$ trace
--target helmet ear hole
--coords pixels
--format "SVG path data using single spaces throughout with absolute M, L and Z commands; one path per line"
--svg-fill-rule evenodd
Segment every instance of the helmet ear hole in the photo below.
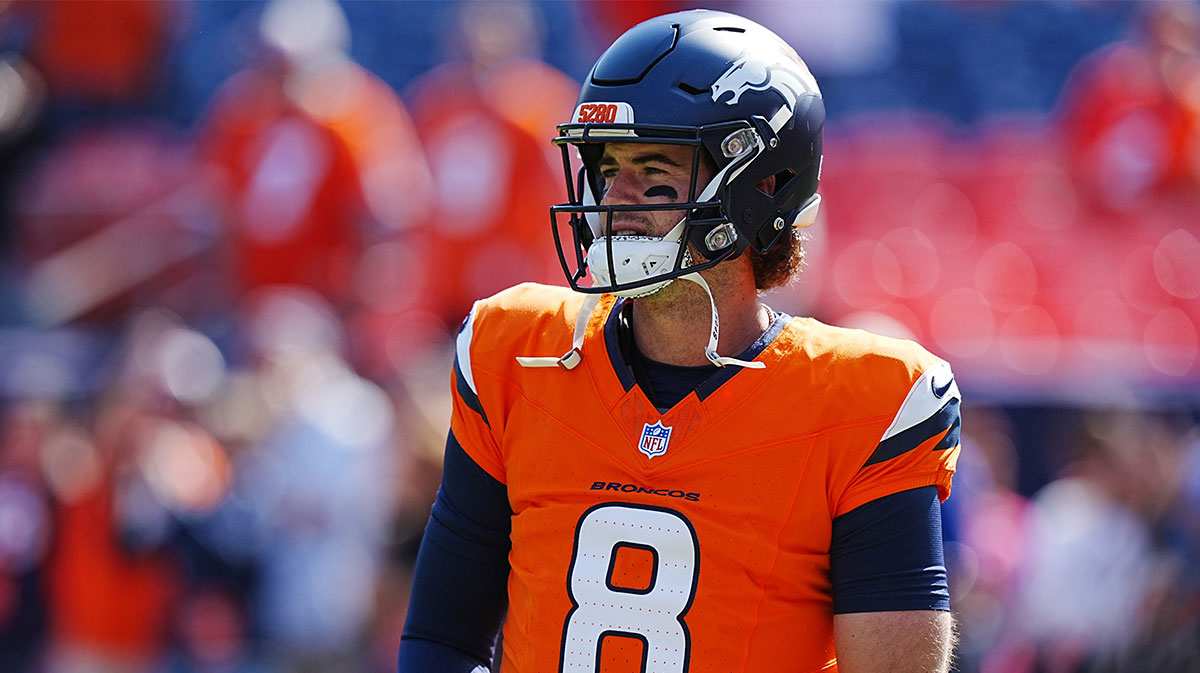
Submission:
M 786 191 L 790 183 L 796 178 L 796 172 L 790 169 L 785 169 L 763 180 L 756 185 L 757 190 L 764 195 L 768 197 L 773 197 L 777 194 Z

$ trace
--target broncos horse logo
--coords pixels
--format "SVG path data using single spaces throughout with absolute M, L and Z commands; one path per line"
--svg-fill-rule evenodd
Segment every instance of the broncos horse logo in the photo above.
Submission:
M 779 67 L 783 65 L 764 65 L 760 63 L 751 63 L 746 57 L 737 61 L 712 84 L 712 101 L 717 102 L 727 93 L 732 92 L 732 97 L 725 101 L 730 106 L 737 104 L 742 94 L 749 90 L 756 91 L 777 90 L 785 99 L 790 110 L 794 110 L 798 97 L 803 94 L 818 94 L 819 90 L 815 80 L 804 65 L 800 65 L 798 74 L 795 67 Z

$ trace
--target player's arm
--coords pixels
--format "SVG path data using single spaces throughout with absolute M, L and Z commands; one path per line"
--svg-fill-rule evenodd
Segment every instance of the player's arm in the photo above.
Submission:
M 843 673 L 943 673 L 948 670 L 953 646 L 953 625 L 942 541 L 941 500 L 949 495 L 950 480 L 959 449 L 961 395 L 948 364 L 936 361 L 913 382 L 889 425 L 870 452 L 846 452 L 857 460 L 866 455 L 848 489 L 842 493 L 843 502 L 857 503 L 833 518 L 830 552 L 830 576 L 833 593 L 835 650 Z
M 485 673 L 490 670 L 497 636 L 507 608 L 508 553 L 510 548 L 511 511 L 505 486 L 478 466 L 466 453 L 451 432 L 447 442 L 443 478 L 418 554 L 409 609 L 401 641 L 398 662 L 398 673 Z
M 953 621 L 949 611 L 902 611 L 898 612 L 878 612 L 835 615 L 834 622 L 835 643 L 840 671 L 844 673 L 944 673 L 949 670 L 953 645 Z
M 835 519 L 831 547 L 831 574 L 834 596 L 834 637 L 840 670 L 844 673 L 944 673 L 948 668 L 954 640 L 942 543 L 940 503 L 936 486 L 927 486 L 878 498 Z

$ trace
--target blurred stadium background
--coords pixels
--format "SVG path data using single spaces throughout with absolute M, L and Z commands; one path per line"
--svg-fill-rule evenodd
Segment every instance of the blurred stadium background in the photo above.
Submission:
M 545 2 L 186 2 L 0 2 L 0 671 L 15 673 L 229 673 L 393 671 L 416 545 L 436 487 L 447 417 L 451 336 L 473 300 L 524 278 L 561 283 L 550 243 L 547 204 L 562 199 L 562 180 L 548 140 L 572 106 L 578 83 L 604 46 L 634 21 L 687 6 L 673 0 Z M 744 1 L 708 3 L 765 22 L 796 46 L 821 82 L 828 110 L 823 215 L 813 234 L 804 276 L 769 299 L 776 309 L 914 338 L 953 362 L 966 398 L 962 461 L 946 514 L 951 579 L 962 638 L 957 666 L 963 672 L 1200 671 L 1200 7 L 1193 2 Z

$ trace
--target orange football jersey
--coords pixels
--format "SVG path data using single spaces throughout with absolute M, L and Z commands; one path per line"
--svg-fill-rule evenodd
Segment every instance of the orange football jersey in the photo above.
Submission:
M 934 484 L 943 499 L 948 495 L 957 454 L 959 392 L 948 365 L 913 343 L 825 325 L 812 319 L 779 317 L 760 341 L 762 369 L 724 367 L 670 410 L 660 413 L 639 388 L 617 345 L 617 300 L 606 295 L 591 317 L 577 368 L 522 368 L 516 356 L 559 356 L 568 350 L 582 296 L 565 289 L 526 284 L 476 303 L 458 338 L 452 432 L 470 458 L 506 487 L 513 514 L 502 671 L 509 673 L 806 671 L 835 670 L 829 552 L 833 519 L 875 498 Z

